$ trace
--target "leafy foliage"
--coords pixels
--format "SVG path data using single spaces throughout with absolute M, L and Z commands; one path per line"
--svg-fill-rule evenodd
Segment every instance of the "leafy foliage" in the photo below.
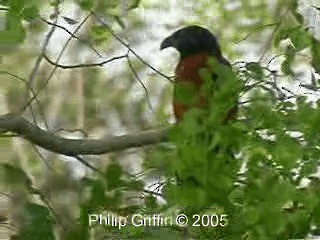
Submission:
M 23 20 L 29 21 L 33 20 L 38 17 L 39 7 L 36 1 L 32 1 L 10 0 L 12 1 L 7 1 L 0 3 L 7 7 L 8 11 L 6 12 L 5 19 L 6 24 L 4 30 L 1 31 L 0 46 L 5 47 L 13 47 L 23 42 L 25 38 L 25 30 L 22 25 Z
M 189 231 L 201 238 L 219 239 L 226 236 L 230 239 L 239 239 L 239 236 L 257 239 L 279 238 L 283 239 L 304 237 L 311 232 L 315 233 L 319 231 L 318 221 L 314 214 L 318 210 L 320 202 L 318 193 L 309 190 L 312 185 L 301 187 L 301 179 L 309 177 L 311 173 L 315 173 L 320 153 L 317 149 L 319 144 L 319 140 L 317 127 L 319 120 L 319 109 L 302 97 L 297 98 L 296 104 L 292 104 L 287 100 L 283 101 L 275 100 L 273 93 L 261 91 L 258 86 L 251 95 L 251 102 L 240 108 L 240 114 L 245 117 L 245 121 L 238 121 L 224 124 L 222 119 L 235 101 L 236 97 L 240 95 L 244 88 L 226 69 L 214 67 L 214 69 L 222 69 L 219 76 L 223 78 L 222 86 L 212 94 L 209 107 L 201 111 L 190 111 L 184 120 L 173 131 L 170 138 L 176 147 L 167 166 L 168 177 L 173 177 L 172 173 L 176 173 L 179 183 L 168 183 L 164 188 L 164 196 L 168 205 L 185 206 L 181 212 L 190 212 L 190 220 L 194 213 L 204 214 L 213 209 L 215 213 L 226 214 L 228 218 L 228 226 L 221 228 L 216 227 L 200 233 L 190 226 Z M 258 63 L 247 65 L 247 70 L 258 82 L 264 74 Z M 212 89 L 210 79 L 205 79 L 208 84 L 206 90 Z M 299 137 L 294 136 L 293 131 L 302 133 Z
M 44 174 L 37 164 L 27 169 L 4 151 L 4 157 L 8 155 L 13 164 L 1 163 L 0 168 L 1 187 L 14 194 L 9 195 L 17 208 L 15 218 L 19 219 L 15 231 L 18 239 L 63 239 L 283 239 L 294 239 L 320 235 L 320 191 L 319 178 L 314 175 L 319 167 L 320 151 L 320 108 L 319 100 L 311 98 L 319 91 L 319 80 L 320 44 L 303 23 L 303 16 L 298 14 L 296 1 L 277 1 L 273 15 L 267 11 L 267 1 L 260 0 L 240 7 L 228 6 L 229 1 L 205 1 L 197 3 L 201 8 L 195 6 L 194 10 L 200 17 L 201 21 L 212 23 L 208 10 L 218 10 L 215 28 L 226 31 L 221 37 L 237 42 L 257 34 L 252 44 L 264 38 L 263 32 L 266 28 L 272 31 L 266 51 L 273 56 L 271 60 L 234 63 L 233 71 L 211 59 L 207 62 L 218 78 L 213 82 L 211 71 L 203 69 L 199 72 L 205 83 L 198 96 L 194 97 L 195 89 L 180 85 L 174 94 L 186 104 L 193 105 L 199 97 L 207 99 L 206 108 L 193 108 L 185 116 L 183 121 L 173 127 L 168 136 L 170 142 L 146 149 L 143 161 L 144 173 L 134 175 L 121 165 L 121 153 L 108 156 L 107 166 L 98 162 L 98 168 L 79 179 L 72 175 L 74 169 L 69 169 L 60 161 L 55 161 L 52 172 Z M 113 29 L 121 29 L 123 36 L 131 28 L 143 28 L 147 24 L 133 13 L 144 3 L 138 0 L 126 1 L 108 1 L 78 0 L 73 2 L 84 12 L 103 16 L 107 24 L 103 24 L 95 19 L 87 27 L 85 37 L 73 36 L 96 52 L 96 47 L 113 47 L 114 34 Z M 124 74 L 110 81 L 106 87 L 99 78 L 101 73 L 91 68 L 82 75 L 88 81 L 84 84 L 85 112 L 92 117 L 84 121 L 87 129 L 101 131 L 100 125 L 106 126 L 107 118 L 99 115 L 101 110 L 95 105 L 97 101 L 114 103 L 114 108 L 108 108 L 108 114 L 116 108 L 123 110 L 123 105 L 119 104 L 119 99 L 125 99 L 132 104 L 132 99 L 127 97 L 128 89 L 135 85 L 137 79 L 145 87 L 139 76 L 149 67 L 139 63 L 139 72 L 129 67 L 134 78 Z M 40 1 L 9 0 L 0 2 L 5 12 L 6 25 L 0 36 L 0 49 L 19 47 L 26 40 L 29 27 L 40 19 L 43 9 Z M 301 83 L 300 87 L 308 91 L 309 95 L 299 94 L 285 87 L 284 83 L 295 83 L 299 77 L 297 65 L 304 63 L 312 73 L 309 81 Z M 126 221 L 136 215 L 151 216 L 158 213 L 172 221 L 160 226 L 135 226 L 132 221 Z M 53 12 L 50 20 L 62 20 L 71 26 L 78 26 L 79 22 L 73 18 L 61 15 L 62 5 L 69 1 L 50 1 Z M 61 122 L 65 121 L 76 108 L 70 109 L 68 101 L 65 106 Z M 102 101 L 96 97 L 113 85 L 118 88 L 116 93 L 108 92 Z M 182 227 L 176 222 L 178 214 L 184 214 L 190 221 Z M 237 106 L 237 118 L 226 121 L 228 113 Z M 25 162 L 38 162 L 38 157 L 30 153 Z M 278 68 L 271 68 L 270 63 L 275 59 L 280 61 Z M 43 69 L 40 75 L 42 85 L 48 69 Z M 141 99 L 138 113 L 144 110 L 145 98 Z M 232 50 L 225 44 L 232 41 L 220 41 L 227 52 Z M 109 216 L 115 218 L 104 224 L 98 224 Z M 226 27 L 237 29 L 236 34 L 229 33 Z M 0 147 L 8 145 L 8 141 L 0 140 Z M 249 20 L 247 24 L 241 24 L 240 17 Z M 133 120 L 133 109 L 129 109 L 129 119 Z M 100 220 L 89 223 L 90 216 Z M 64 90 L 75 86 L 63 84 Z M 27 85 L 34 81 L 21 79 Z M 107 74 L 113 76 L 112 70 L 107 69 Z M 162 109 L 158 115 L 166 117 Z M 165 107 L 168 101 L 161 99 Z M 121 47 L 128 47 L 125 41 Z M 161 95 L 156 88 L 155 94 Z

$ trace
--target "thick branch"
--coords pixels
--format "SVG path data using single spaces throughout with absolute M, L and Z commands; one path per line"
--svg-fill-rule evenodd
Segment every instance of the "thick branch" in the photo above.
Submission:
M 41 147 L 53 152 L 65 155 L 73 156 L 80 155 L 96 155 L 113 152 L 126 149 L 145 146 L 146 145 L 154 144 L 166 141 L 166 136 L 169 128 L 167 128 L 156 130 L 150 130 L 138 133 L 119 136 L 112 136 L 100 139 L 69 139 L 63 138 L 57 135 L 41 129 L 18 115 L 9 115 L 0 115 L 0 131 L 9 131 L 21 135 L 27 140 Z

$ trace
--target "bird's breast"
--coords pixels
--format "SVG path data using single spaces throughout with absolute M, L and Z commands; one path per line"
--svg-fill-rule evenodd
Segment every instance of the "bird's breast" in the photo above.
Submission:
M 200 54 L 189 56 L 185 58 L 181 59 L 181 60 L 177 66 L 175 74 L 176 74 L 176 81 L 181 83 L 182 82 L 194 84 L 197 88 L 198 87 L 202 84 L 203 80 L 201 78 L 199 74 L 199 69 L 207 67 L 207 63 L 208 55 L 203 53 L 200 53 Z
M 208 56 L 207 54 L 201 53 L 202 54 L 193 55 L 182 59 L 177 66 L 175 74 L 176 74 L 176 79 L 174 99 L 173 106 L 174 114 L 177 121 L 181 121 L 185 112 L 192 107 L 185 104 L 179 101 L 175 95 L 176 94 L 177 84 L 182 85 L 188 88 L 193 89 L 198 92 L 203 82 L 198 71 L 202 68 L 208 68 L 207 64 Z M 202 106 L 206 104 L 206 100 L 202 97 L 198 95 L 198 98 L 194 106 L 194 107 L 198 107 Z

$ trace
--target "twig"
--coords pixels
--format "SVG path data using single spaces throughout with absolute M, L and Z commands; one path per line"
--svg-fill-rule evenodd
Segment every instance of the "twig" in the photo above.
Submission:
M 52 36 L 57 26 L 53 25 L 52 26 L 50 30 L 45 38 L 44 42 L 41 49 L 41 53 L 38 57 L 32 70 L 29 79 L 29 83 L 31 87 L 33 83 L 42 59 L 47 47 Z M 58 3 L 55 7 L 54 11 L 54 15 L 56 16 L 60 15 L 59 14 L 59 5 Z M 58 18 L 58 17 L 55 18 L 54 24 L 57 24 Z
M 144 193 L 151 195 L 157 195 L 155 196 L 163 197 L 163 194 L 156 192 L 148 190 L 143 190 Z
M 276 26 L 273 30 L 270 36 L 269 37 L 268 39 L 267 37 L 266 45 L 259 59 L 259 62 L 261 62 L 265 55 L 269 47 L 272 42 L 272 39 L 275 34 L 279 28 L 282 24 L 285 18 L 284 16 L 289 12 L 289 9 L 287 9 L 283 15 L 279 16 L 279 21 L 276 25 Z
M 243 41 L 250 37 L 251 35 L 259 31 L 261 30 L 259 29 L 263 29 L 265 28 L 274 26 L 278 24 L 278 22 L 274 23 L 268 24 L 261 26 L 259 26 L 252 31 L 244 37 L 234 44 L 238 44 Z
M 24 112 L 28 107 L 30 105 L 31 105 L 36 96 L 40 94 L 42 91 L 47 85 L 58 67 L 56 66 L 54 66 L 49 75 L 44 82 L 41 88 L 36 94 L 37 95 L 33 97 L 21 108 L 20 113 L 20 114 Z M 70 36 L 64 45 L 57 58 L 55 62 L 57 65 L 61 58 L 69 43 L 73 37 L 71 36 Z M 88 14 L 82 21 L 78 26 L 73 32 L 73 35 L 75 35 L 75 33 L 79 31 L 79 30 L 83 25 L 89 18 L 91 15 L 92 14 Z
M 28 81 L 25 79 L 17 75 L 7 71 L 0 71 L 0 74 L 6 74 L 17 79 L 25 84 L 28 90 L 30 90 L 33 96 L 37 95 L 36 94 L 33 89 L 30 85 Z M 38 101 L 37 97 L 36 100 L 37 101 Z
M 6 74 L 17 79 L 25 84 L 28 90 L 32 93 L 32 98 L 33 96 L 39 108 L 39 112 L 42 117 L 43 115 L 44 117 L 44 113 L 42 109 L 41 104 L 35 92 L 28 81 L 25 79 L 15 74 L 11 73 L 7 71 L 0 71 L 0 74 Z M 31 109 L 32 116 L 35 123 L 37 122 L 36 119 L 36 117 L 33 111 Z M 46 121 L 45 121 L 44 122 L 46 127 L 48 128 L 48 125 Z M 45 118 L 43 117 L 44 119 L 45 120 Z
M 55 31 L 56 27 L 54 26 L 52 26 L 44 40 L 41 50 L 41 52 L 39 56 L 37 58 L 34 66 L 30 74 L 28 82 L 31 88 L 32 88 L 32 86 L 39 68 L 45 52 L 52 36 Z M 43 118 L 45 124 L 48 129 L 48 125 L 43 112 L 42 111 L 40 102 L 37 102 L 40 110 L 40 114 Z M 30 105 L 25 106 L 28 107 L 30 106 L 30 111 L 32 115 L 33 119 L 33 120 L 35 123 L 37 122 L 36 115 L 33 110 L 32 106 Z M 54 15 L 57 16 L 59 15 L 59 0 L 54 9 Z M 29 92 L 27 91 L 25 96 L 26 100 L 27 100 L 29 96 L 28 95 Z M 37 94 L 33 94 L 33 95 L 31 99 L 33 99 L 37 98 Z M 57 23 L 58 19 L 56 16 L 55 23 Z
M 128 57 L 127 56 L 127 54 L 122 55 L 114 57 L 111 58 L 97 63 L 80 64 L 72 65 L 63 65 L 53 61 L 45 54 L 43 56 L 46 61 L 52 65 L 58 68 L 67 69 L 84 68 L 89 67 L 93 67 L 98 66 L 100 67 L 110 62 L 124 58 Z
M 92 165 L 82 158 L 81 156 L 77 155 L 78 156 L 74 156 L 77 160 L 86 166 L 90 169 L 100 174 L 100 175 L 104 175 L 102 171 L 101 171 L 97 168 Z
M 97 21 L 107 28 L 107 29 L 116 40 L 117 40 L 124 46 L 136 57 L 145 65 L 147 66 L 159 75 L 171 82 L 173 82 L 173 80 L 169 77 L 158 70 L 154 67 L 152 66 L 148 63 L 135 52 L 130 46 L 130 45 L 125 42 L 111 29 L 111 27 L 101 19 L 93 12 L 92 13 L 93 15 Z
M 100 57 L 102 57 L 102 55 L 91 45 L 93 44 L 91 44 L 87 41 L 77 36 L 70 31 L 66 28 L 65 27 L 58 24 L 54 22 L 51 22 L 41 17 L 40 18 L 41 20 L 49 25 L 57 27 L 67 32 L 69 35 L 85 44 L 86 45 L 91 49 Z
M 128 54 L 127 58 L 127 62 L 129 67 L 131 71 L 134 76 L 138 81 L 143 88 L 146 94 L 147 102 L 149 107 L 153 114 L 155 114 L 155 112 L 150 101 L 149 97 L 149 93 L 147 88 L 140 78 L 137 72 L 133 66 L 130 58 Z

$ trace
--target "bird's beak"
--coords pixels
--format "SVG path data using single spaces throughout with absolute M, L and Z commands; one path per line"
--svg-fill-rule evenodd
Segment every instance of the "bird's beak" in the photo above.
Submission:
M 175 47 L 175 38 L 174 40 L 173 36 L 168 36 L 170 37 L 165 38 L 162 42 L 160 46 L 160 50 L 162 50 L 169 47 Z

